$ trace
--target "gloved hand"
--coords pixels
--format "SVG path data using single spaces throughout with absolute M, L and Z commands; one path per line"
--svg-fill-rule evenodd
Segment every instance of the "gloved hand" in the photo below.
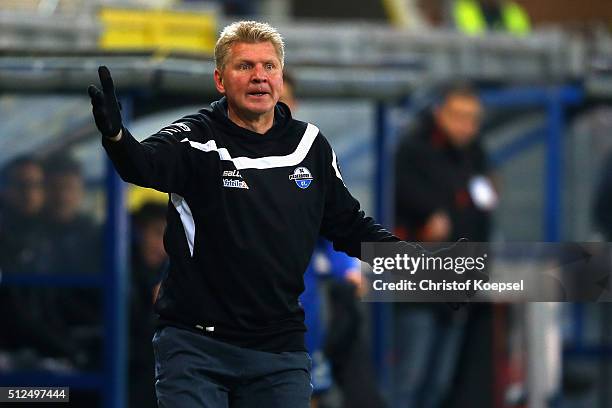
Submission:
M 112 138 L 117 136 L 122 129 L 122 120 L 120 110 L 120 105 L 115 94 L 114 85 L 109 71 L 106 66 L 100 66 L 98 70 L 102 91 L 92 84 L 88 88 L 88 93 L 90 97 L 93 108 L 92 110 L 97 128 L 104 137 Z

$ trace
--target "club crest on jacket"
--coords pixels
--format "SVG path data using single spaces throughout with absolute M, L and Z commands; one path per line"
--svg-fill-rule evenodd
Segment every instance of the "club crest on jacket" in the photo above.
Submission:
M 313 179 L 312 175 L 309 170 L 305 167 L 297 167 L 294 171 L 292 175 L 289 176 L 289 180 L 293 180 L 299 188 L 304 189 L 309 187 Z

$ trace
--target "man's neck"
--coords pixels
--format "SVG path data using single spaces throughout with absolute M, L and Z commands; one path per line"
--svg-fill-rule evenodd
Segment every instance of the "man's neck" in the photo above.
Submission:
M 253 116 L 245 115 L 233 110 L 230 105 L 228 108 L 228 116 L 230 120 L 239 126 L 263 135 L 273 126 L 274 120 L 274 111 L 269 112 L 261 115 Z

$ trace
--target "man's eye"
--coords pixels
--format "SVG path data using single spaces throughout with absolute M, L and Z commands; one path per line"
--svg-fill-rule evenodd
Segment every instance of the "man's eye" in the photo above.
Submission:
M 270 63 L 269 63 L 265 65 L 265 67 L 267 70 L 271 70 L 275 68 L 274 64 Z
M 249 69 L 249 64 L 243 63 L 245 64 L 240 64 L 239 67 L 240 70 L 245 70 Z

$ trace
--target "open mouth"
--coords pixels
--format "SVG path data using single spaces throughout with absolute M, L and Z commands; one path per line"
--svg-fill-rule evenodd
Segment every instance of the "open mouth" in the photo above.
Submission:
M 261 97 L 269 94 L 266 92 L 249 92 L 248 94 L 251 96 Z

